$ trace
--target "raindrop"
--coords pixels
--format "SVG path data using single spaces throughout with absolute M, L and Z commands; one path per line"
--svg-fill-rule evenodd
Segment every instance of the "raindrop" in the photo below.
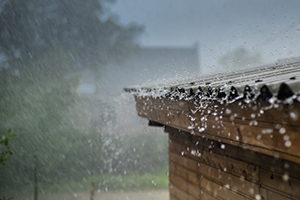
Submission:
M 249 191 L 250 194 L 254 194 L 254 189 L 252 188 L 250 188 Z
M 190 129 L 194 129 L 196 127 L 193 126 L 189 126 L 186 128 Z
M 239 140 L 239 136 L 236 136 L 236 140 Z
M 269 134 L 273 133 L 273 129 L 262 129 L 261 133 L 262 131 L 262 134 Z
M 287 147 L 290 147 L 292 143 L 290 140 L 287 140 L 285 143 L 286 148 Z
M 262 136 L 261 134 L 258 134 L 256 138 L 258 140 L 260 140 Z
M 287 163 L 285 163 L 284 166 L 285 169 L 289 169 L 289 164 Z
M 183 156 L 184 155 L 184 151 L 181 151 L 181 155 Z
M 288 173 L 284 173 L 284 175 L 282 177 L 283 181 L 286 181 L 286 183 L 289 179 L 289 174 Z
M 284 134 L 286 131 L 286 129 L 282 127 L 282 128 L 279 129 L 279 133 L 282 134 Z
M 254 119 L 256 116 L 253 112 L 251 115 L 251 119 L 252 117 Z
M 290 116 L 295 122 L 298 118 L 298 117 L 296 113 L 294 112 L 290 112 Z
M 261 195 L 260 194 L 256 194 L 255 197 L 256 200 L 261 200 Z
M 225 149 L 225 144 L 221 144 L 221 149 Z
M 226 109 L 225 113 L 227 114 L 231 114 L 231 110 L 230 109 Z
M 290 137 L 288 135 L 284 135 L 283 138 L 285 141 L 289 140 Z

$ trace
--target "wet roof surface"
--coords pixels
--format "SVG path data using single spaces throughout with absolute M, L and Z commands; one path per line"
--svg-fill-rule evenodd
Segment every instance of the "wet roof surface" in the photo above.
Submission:
M 134 87 L 126 88 L 123 90 L 142 96 L 164 97 L 168 97 L 176 99 L 207 98 L 223 101 L 233 101 L 237 99 L 249 99 L 261 100 L 263 101 L 272 99 L 292 102 L 295 100 L 300 102 L 300 58 L 294 59 L 279 62 L 269 65 L 253 68 L 247 70 L 237 71 L 229 73 L 222 73 L 190 79 L 178 82 L 175 81 L 161 84 L 139 87 Z

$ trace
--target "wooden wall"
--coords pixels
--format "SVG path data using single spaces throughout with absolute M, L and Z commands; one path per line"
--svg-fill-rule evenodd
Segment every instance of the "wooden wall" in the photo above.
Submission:
M 164 130 L 169 133 L 170 188 L 170 200 L 221 199 L 255 199 L 259 200 L 268 199 L 274 200 L 289 199 L 300 199 L 300 164 L 244 149 L 240 147 L 219 142 L 205 138 L 172 128 L 167 126 Z

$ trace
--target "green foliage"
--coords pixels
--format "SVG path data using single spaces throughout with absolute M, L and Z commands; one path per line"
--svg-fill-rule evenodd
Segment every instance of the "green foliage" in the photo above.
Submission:
M 88 176 L 82 180 L 78 181 L 64 181 L 58 182 L 50 186 L 45 185 L 41 186 L 45 190 L 43 190 L 46 194 L 57 193 L 62 193 L 68 190 L 79 192 L 82 191 L 86 191 L 89 187 L 91 182 L 95 183 L 96 190 L 105 191 L 117 191 L 122 190 L 126 191 L 139 190 L 167 189 L 169 184 L 169 178 L 167 174 L 169 168 L 165 167 L 151 173 L 141 174 L 137 173 L 126 175 L 107 174 Z
M 2 199 L 0 196 L 0 200 L 11 200 L 15 198 L 11 197 L 7 198 L 3 196 Z
M 1 153 L 0 156 L 0 164 L 5 165 L 5 163 L 8 159 L 8 155 L 12 155 L 14 153 L 10 150 L 9 143 L 9 138 L 17 136 L 15 134 L 11 133 L 11 129 L 8 129 L 7 133 L 5 133 L 7 134 L 2 136 L 2 139 L 0 139 L 0 149 L 1 149 L 1 145 L 3 145 L 5 147 L 3 151 L 1 150 L 0 153 Z M 2 199 L 0 196 L 0 200 L 11 200 L 15 198 L 11 197 L 7 198 L 3 196 Z
M 11 133 L 11 129 L 9 129 L 6 134 L 5 136 L 4 134 L 0 140 L 0 145 L 3 145 L 5 147 L 4 150 L 0 152 L 1 153 L 0 156 L 0 164 L 5 165 L 5 163 L 8 159 L 8 155 L 12 155 L 13 153 L 10 148 L 9 145 L 9 138 L 17 136 L 15 134 Z
M 18 69 L 23 69 L 23 64 L 26 64 L 33 59 L 37 59 L 46 52 L 52 52 L 58 49 L 62 49 L 62 51 L 72 53 L 78 62 L 82 62 L 85 67 L 94 67 L 99 68 L 99 63 L 105 64 L 108 59 L 122 57 L 128 53 L 128 51 L 137 45 L 134 41 L 136 37 L 141 31 L 141 27 L 133 24 L 126 26 L 119 23 L 114 15 L 106 7 L 104 3 L 113 3 L 113 0 L 90 0 L 86 1 L 78 0 L 21 0 L 7 0 L 0 14 L 0 36 L 1 34 L 0 46 L 4 51 L 10 66 L 18 67 Z

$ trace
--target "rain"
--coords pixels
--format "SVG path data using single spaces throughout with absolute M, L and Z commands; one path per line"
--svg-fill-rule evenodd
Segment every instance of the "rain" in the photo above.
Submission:
M 282 149 L 291 152 L 295 147 L 295 135 L 289 133 L 287 122 L 296 127 L 300 116 L 293 103 L 299 101 L 298 85 L 292 83 L 300 77 L 289 77 L 291 70 L 297 72 L 298 65 L 284 65 L 290 63 L 299 62 L 300 48 L 299 38 L 300 26 L 299 1 L 237 1 L 204 1 L 193 0 L 186 2 L 178 0 L 134 0 L 130 1 L 120 0 L 0 0 L 0 144 L 0 200 L 12 198 L 17 200 L 42 199 L 105 199 L 109 200 L 128 199 L 154 199 L 158 200 L 173 199 L 169 192 L 175 187 L 169 181 L 194 180 L 187 168 L 192 166 L 194 171 L 200 170 L 196 177 L 202 189 L 198 191 L 203 195 L 208 194 L 204 188 L 218 188 L 209 194 L 215 197 L 228 190 L 235 192 L 239 189 L 232 183 L 239 183 L 242 194 L 257 200 L 265 198 L 254 185 L 257 172 L 255 163 L 241 164 L 246 170 L 242 172 L 232 166 L 238 162 L 226 154 L 239 145 L 244 150 L 255 150 L 254 145 L 267 146 L 266 139 L 280 136 L 275 153 L 271 155 L 274 169 L 264 169 L 267 179 L 281 180 L 290 184 L 294 179 L 289 172 L 295 168 L 294 162 L 288 161 L 281 163 L 284 173 L 278 175 L 277 168 Z M 202 138 L 196 141 L 192 140 L 181 144 L 182 149 L 175 149 L 176 141 L 167 128 L 177 123 L 176 116 L 184 118 L 184 131 L 178 130 L 177 135 L 184 138 L 184 132 L 189 133 L 191 138 Z M 267 126 L 261 119 L 268 116 L 271 110 L 284 110 L 282 104 L 287 105 L 281 121 Z M 159 122 L 159 111 L 169 120 L 161 124 L 152 119 L 153 112 Z M 288 84 L 282 84 L 273 80 L 273 74 L 288 79 Z M 172 170 L 185 172 L 187 177 L 171 177 Z M 222 181 L 222 187 L 201 180 L 210 180 L 209 174 L 215 181 Z M 248 70 L 260 66 L 261 77 Z M 181 167 L 170 165 L 175 159 L 183 162 Z M 213 161 L 226 157 L 227 160 L 218 165 Z M 215 138 L 206 133 L 213 130 L 216 134 Z M 269 81 L 275 84 L 267 88 L 264 84 Z M 271 68 L 279 73 L 268 74 Z M 242 125 L 230 130 L 226 127 L 237 127 L 236 123 Z M 192 161 L 188 158 L 194 158 L 204 162 Z M 250 145 L 244 145 L 240 142 L 248 141 Z M 257 100 L 267 102 L 260 105 Z M 186 188 L 195 195 L 192 188 Z M 252 132 L 256 127 L 260 132 Z M 220 155 L 214 153 L 217 148 Z

